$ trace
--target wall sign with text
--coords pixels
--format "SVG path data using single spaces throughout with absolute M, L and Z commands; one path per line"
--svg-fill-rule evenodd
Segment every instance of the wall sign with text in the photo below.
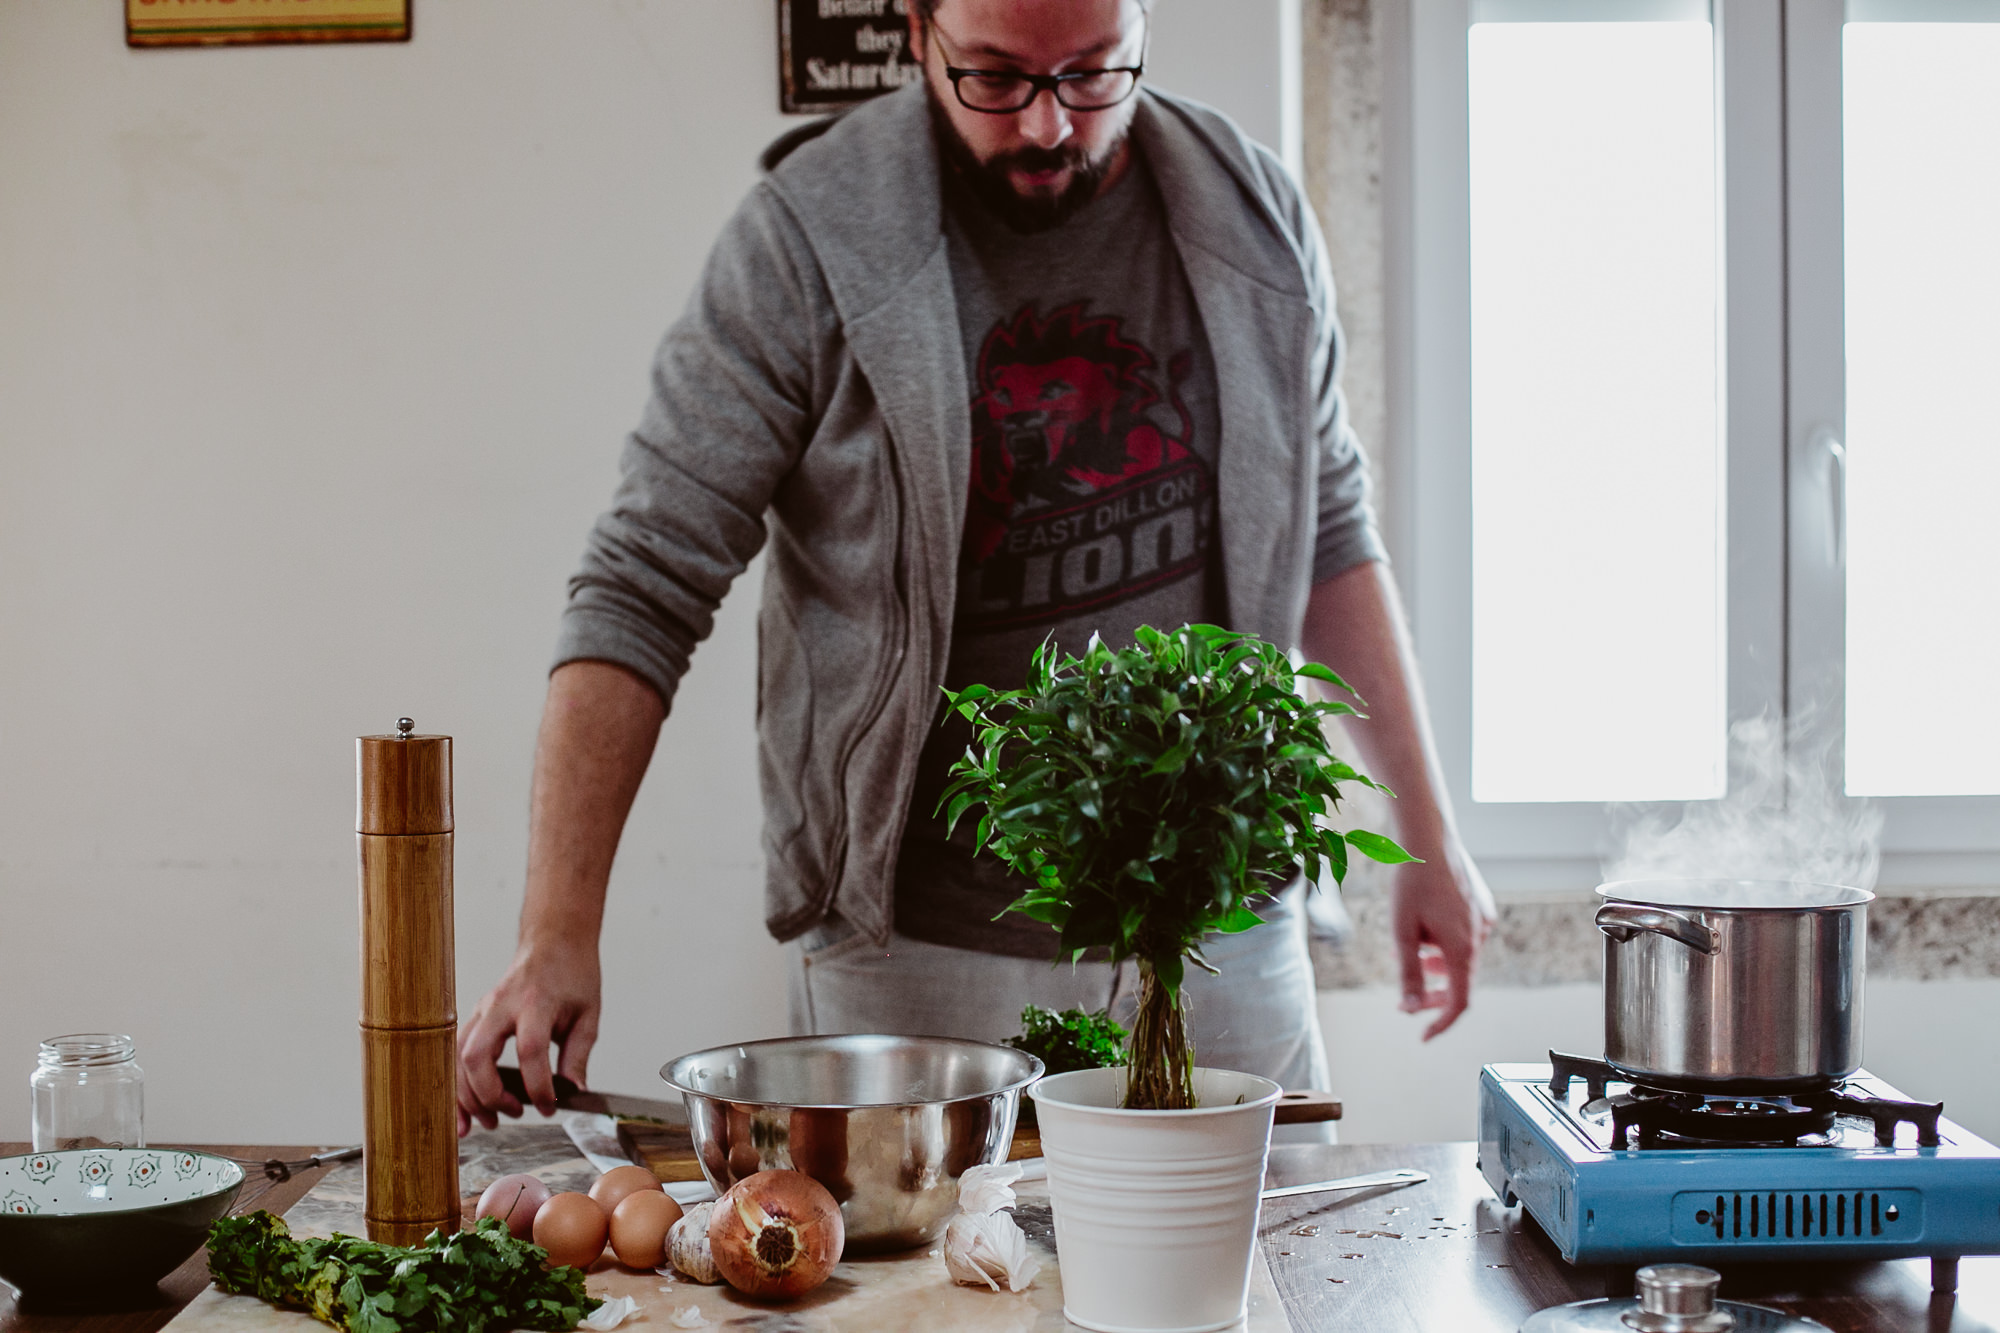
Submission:
M 411 35 L 411 0 L 126 0 L 126 41 L 132 47 L 366 41 L 407 41 Z
M 781 108 L 786 113 L 821 113 L 839 110 L 919 78 L 921 69 L 912 61 L 908 39 L 907 0 L 779 0 Z

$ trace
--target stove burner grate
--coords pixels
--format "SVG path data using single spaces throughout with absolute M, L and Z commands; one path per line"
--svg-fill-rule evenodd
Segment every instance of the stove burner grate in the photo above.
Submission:
M 1631 1085 L 1628 1091 L 1607 1096 L 1609 1084 L 1628 1080 L 1604 1061 L 1552 1052 L 1549 1091 L 1558 1104 L 1566 1104 L 1571 1082 L 1582 1079 L 1592 1104 L 1609 1101 L 1613 1147 L 1628 1148 L 1636 1131 L 1638 1148 L 1795 1147 L 1802 1139 L 1828 1134 L 1844 1115 L 1871 1121 L 1878 1146 L 1893 1147 L 1897 1126 L 1906 1122 L 1916 1127 L 1918 1146 L 1937 1146 L 1942 1103 L 1915 1103 L 1878 1098 L 1847 1086 L 1780 1096 L 1705 1094 Z
M 1642 1146 L 1654 1146 L 1665 1138 L 1694 1142 L 1686 1146 L 1796 1146 L 1802 1136 L 1823 1134 L 1832 1129 L 1837 1114 L 1825 1094 L 1794 1097 L 1722 1098 L 1637 1087 L 1611 1098 L 1613 1143 L 1625 1145 L 1636 1128 Z

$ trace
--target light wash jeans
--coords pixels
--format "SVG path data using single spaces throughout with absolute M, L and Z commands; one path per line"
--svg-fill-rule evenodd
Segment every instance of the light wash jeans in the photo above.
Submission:
M 853 934 L 828 943 L 809 937 L 794 947 L 789 989 L 790 1019 L 794 1034 L 875 1033 L 952 1036 L 997 1043 L 1020 1032 L 1020 1011 L 1030 1002 L 1052 1010 L 1110 1008 L 1113 1017 L 1130 1028 L 1138 999 L 1136 964 L 1055 963 L 963 950 L 893 935 L 887 948 L 876 948 Z M 1330 1082 L 1308 951 L 1302 886 L 1282 892 L 1262 927 L 1209 941 L 1202 950 L 1221 975 L 1188 966 L 1185 987 L 1197 1064 L 1261 1074 L 1289 1089 L 1329 1089 Z M 1334 1125 L 1279 1126 L 1273 1135 L 1276 1142 L 1334 1142 Z

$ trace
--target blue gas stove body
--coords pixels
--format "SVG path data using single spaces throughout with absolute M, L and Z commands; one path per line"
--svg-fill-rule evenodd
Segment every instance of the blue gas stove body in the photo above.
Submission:
M 1884 1259 L 2000 1253 L 2000 1150 L 1950 1120 L 1939 1119 L 1937 1147 L 1916 1147 L 1914 1126 L 1901 1125 L 1894 1146 L 1878 1146 L 1872 1125 L 1842 1119 L 1831 1132 L 1793 1146 L 1703 1148 L 1614 1146 L 1610 1109 L 1578 1080 L 1554 1096 L 1550 1064 L 1497 1064 L 1482 1069 L 1479 1166 L 1486 1180 L 1506 1205 L 1523 1204 L 1571 1263 L 1727 1262 Z M 1898 1091 L 1862 1072 L 1847 1082 L 1860 1095 L 1903 1101 Z M 1602 1091 L 1615 1095 L 1630 1086 L 1614 1083 Z

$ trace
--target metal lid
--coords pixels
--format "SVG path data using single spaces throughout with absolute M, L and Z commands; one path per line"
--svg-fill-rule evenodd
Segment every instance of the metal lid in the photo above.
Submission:
M 1614 881 L 1600 885 L 1595 892 L 1602 898 L 1657 906 L 1727 910 L 1771 910 L 1794 911 L 1854 907 L 1871 901 L 1876 895 L 1865 889 L 1829 884 L 1773 880 L 1687 878 Z
M 1586 1301 L 1544 1309 L 1530 1316 L 1521 1326 L 1520 1333 L 1632 1333 L 1645 1327 L 1633 1321 L 1643 1317 L 1640 1301 L 1632 1298 Z M 1832 1333 L 1827 1327 L 1817 1321 L 1764 1306 L 1725 1301 L 1715 1303 L 1715 1311 L 1730 1316 L 1729 1333 Z

